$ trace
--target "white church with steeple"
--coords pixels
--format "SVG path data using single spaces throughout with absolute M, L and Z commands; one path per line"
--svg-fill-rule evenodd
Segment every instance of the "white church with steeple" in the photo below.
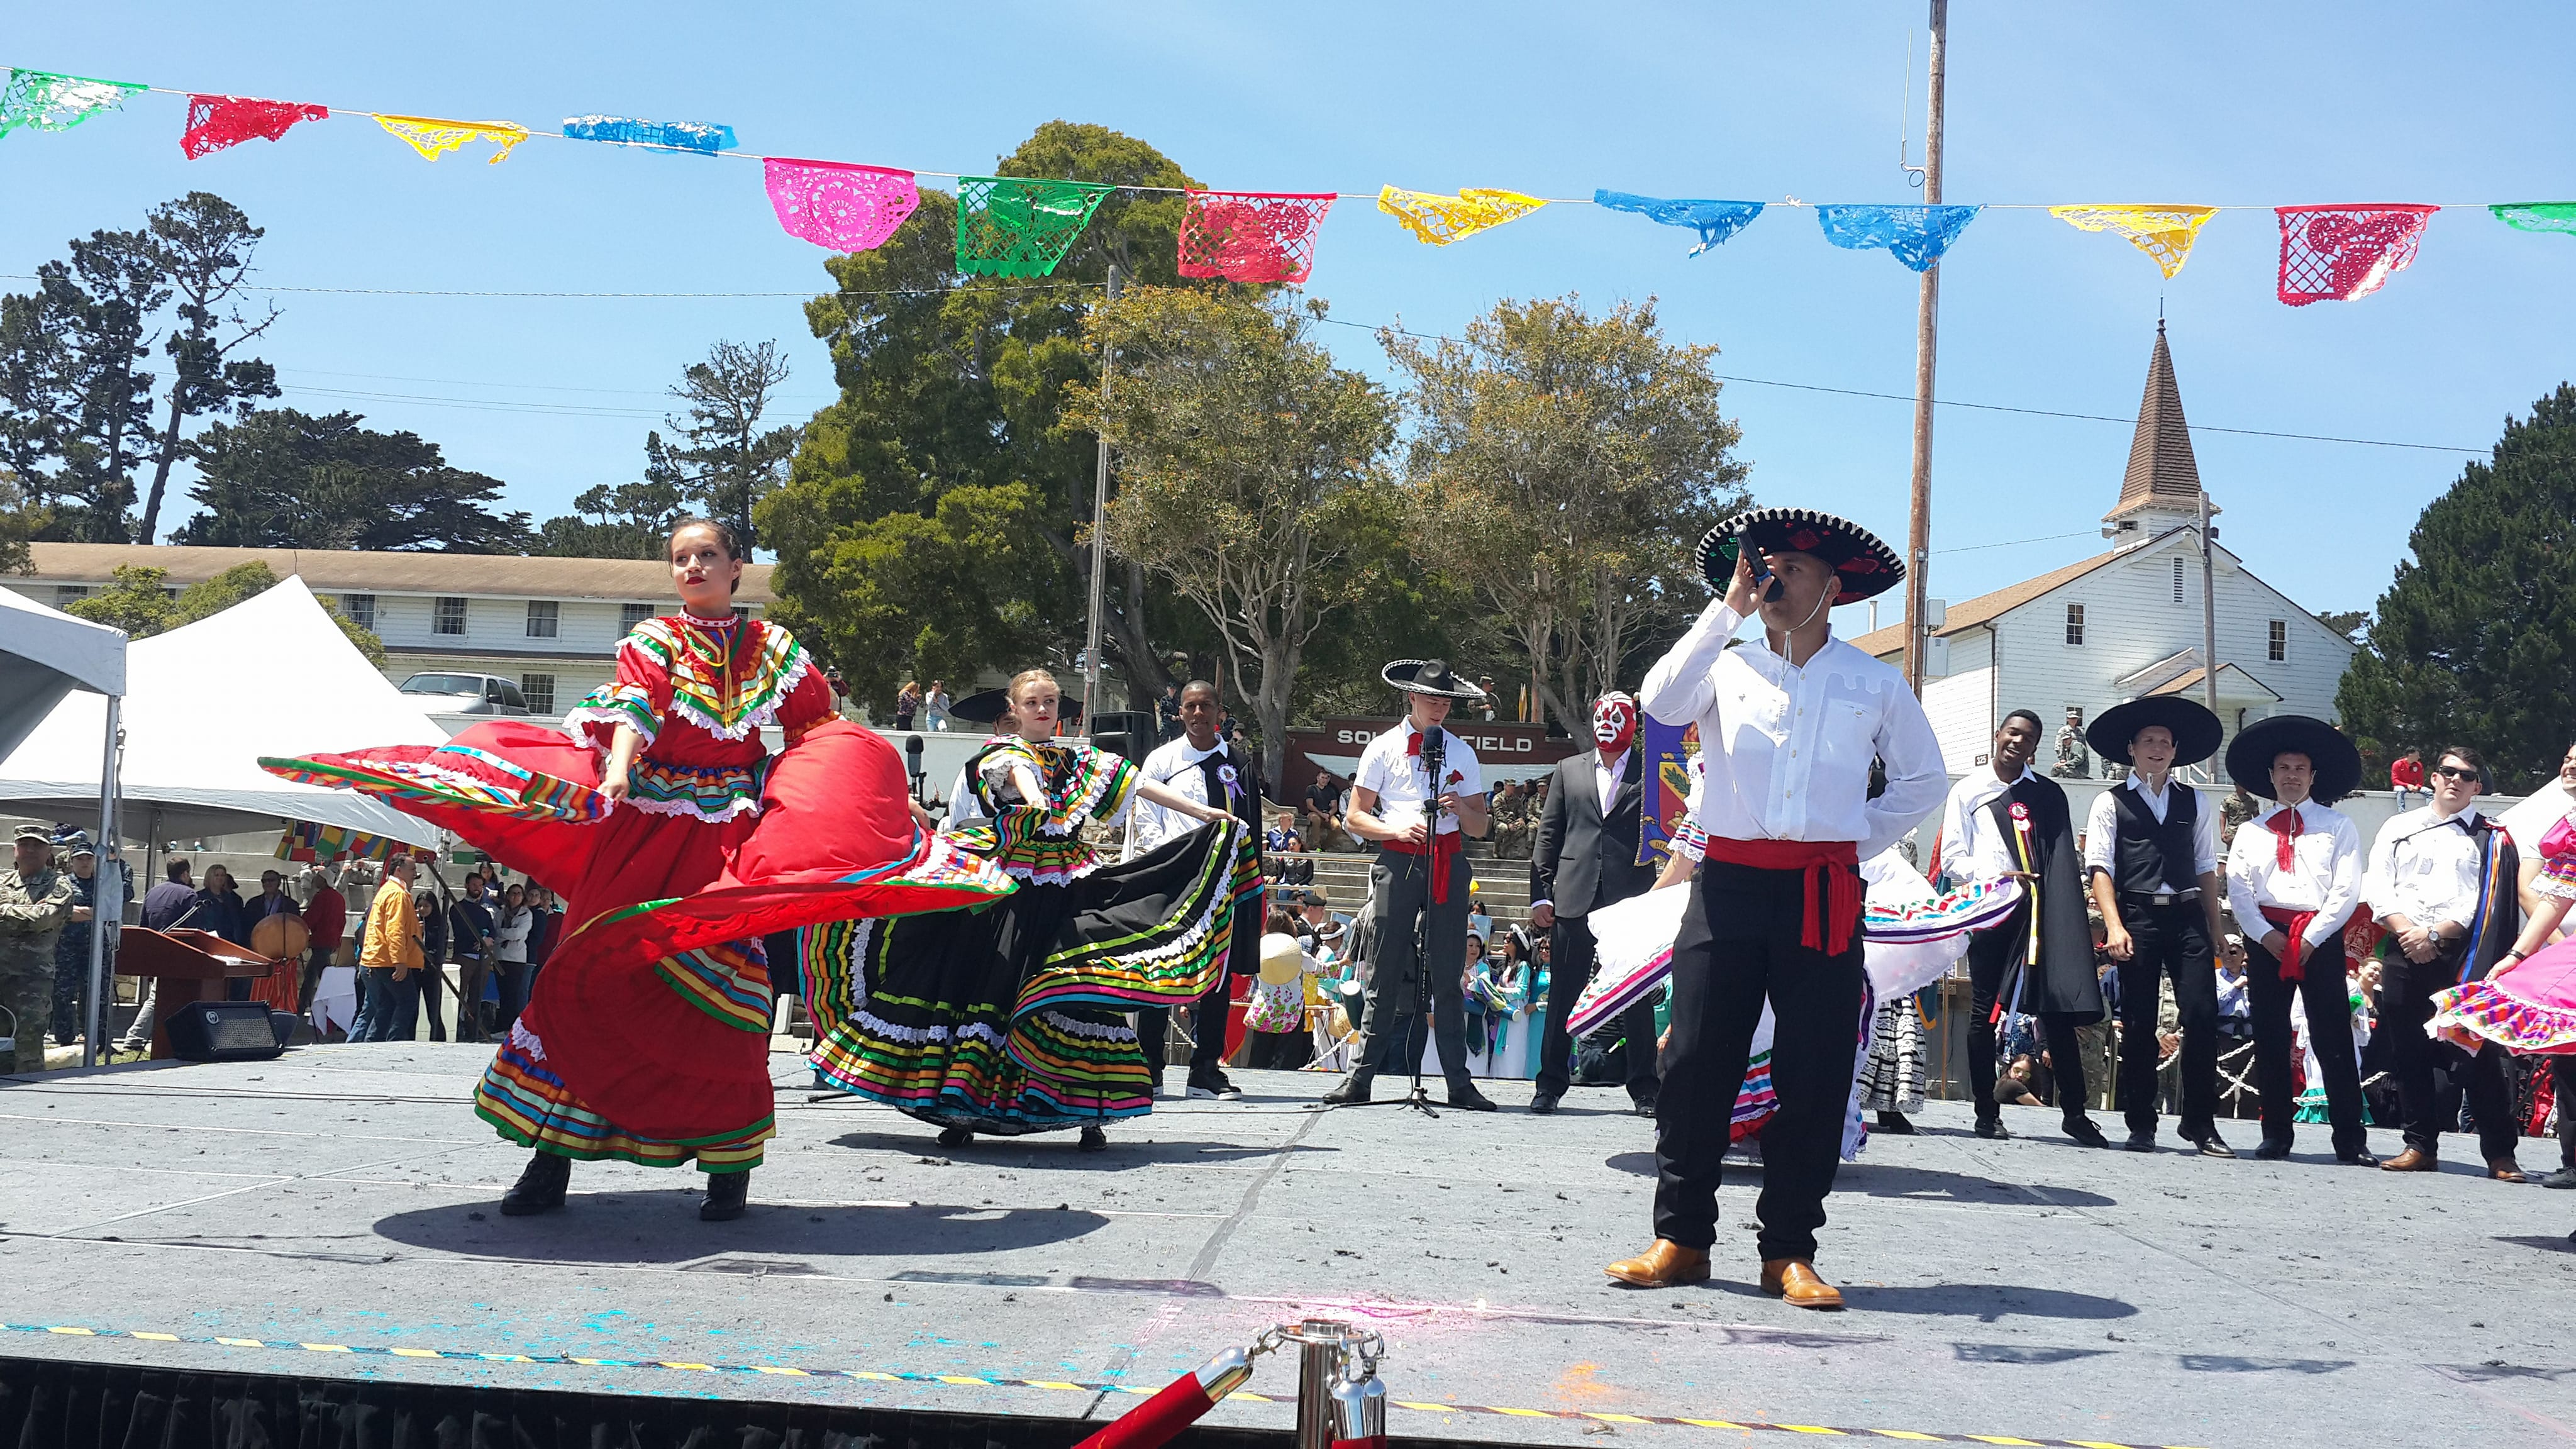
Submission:
M 1989 594 L 1948 605 L 1927 646 L 1923 701 L 1953 775 L 1985 762 L 2001 717 L 2015 709 L 2031 709 L 2047 721 L 2052 737 L 2071 707 L 2088 721 L 2113 704 L 2152 694 L 2183 694 L 2205 703 L 2204 600 L 2200 530 L 2204 496 L 2163 327 L 2160 320 L 2126 472 L 2117 500 L 2102 521 L 2111 550 Z M 2280 712 L 2336 720 L 2335 693 L 2356 646 L 2258 577 L 2239 557 L 2213 542 L 2218 711 L 2230 739 L 2246 723 Z M 1852 642 L 1877 657 L 1902 664 L 1902 625 L 1867 633 Z M 2046 770 L 2054 755 L 2044 743 L 2039 766 Z

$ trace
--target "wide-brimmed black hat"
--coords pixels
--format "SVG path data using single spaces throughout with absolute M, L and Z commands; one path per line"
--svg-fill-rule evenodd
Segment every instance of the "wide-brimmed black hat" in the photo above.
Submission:
M 1807 508 L 1773 507 L 1747 510 L 1719 523 L 1704 536 L 1696 550 L 1699 567 L 1712 590 L 1722 595 L 1729 586 L 1739 549 L 1748 541 L 1758 553 L 1803 552 L 1822 559 L 1840 575 L 1842 590 L 1833 602 L 1839 606 L 1872 597 L 1896 585 L 1905 576 L 1901 556 L 1868 530 L 1840 517 Z
M 2196 701 L 2177 695 L 2151 695 L 2123 703 L 2103 712 L 2086 728 L 2086 741 L 2094 751 L 2114 763 L 2133 764 L 2129 747 L 2136 734 L 2146 727 L 2161 725 L 2170 730 L 2177 750 L 2172 765 L 2177 768 L 2205 761 L 2217 752 L 2224 730 L 2218 717 Z
M 2228 746 L 2224 763 L 2232 780 L 2254 795 L 2276 800 L 2270 776 L 2272 763 L 2279 754 L 2293 752 L 2307 756 L 2314 770 L 2311 798 L 2325 805 L 2350 795 L 2360 784 L 2363 765 L 2356 745 L 2338 729 L 2325 721 L 2302 715 L 2279 715 L 2248 724 Z
M 1484 692 L 1470 681 L 1453 673 L 1443 660 L 1397 660 L 1386 665 L 1382 671 L 1382 679 L 1401 691 L 1472 702 L 1485 698 Z
M 954 701 L 946 713 L 952 718 L 974 724 L 993 724 L 1009 709 L 1008 691 L 1002 687 L 977 692 Z M 1079 696 L 1060 696 L 1059 718 L 1070 721 L 1079 719 L 1083 713 Z

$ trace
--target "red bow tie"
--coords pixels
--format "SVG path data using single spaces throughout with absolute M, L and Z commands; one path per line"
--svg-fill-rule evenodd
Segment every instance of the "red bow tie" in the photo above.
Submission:
M 1417 730 L 1408 736 L 1406 751 L 1408 756 L 1418 758 L 1421 753 L 1423 733 Z
M 2262 823 L 2276 834 L 2276 860 L 2279 868 L 2286 871 L 2295 867 L 2295 842 L 2301 832 L 2302 818 L 2296 807 L 2286 807 Z

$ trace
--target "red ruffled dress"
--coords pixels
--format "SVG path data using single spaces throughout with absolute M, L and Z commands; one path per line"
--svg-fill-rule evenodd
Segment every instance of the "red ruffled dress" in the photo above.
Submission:
M 646 620 L 619 644 L 616 678 L 572 709 L 560 730 L 511 720 L 476 725 L 442 747 L 409 746 L 261 762 L 286 778 L 361 790 L 444 828 L 565 897 L 564 929 L 522 1015 L 476 1091 L 477 1112 L 506 1139 L 569 1157 L 742 1172 L 757 1166 L 775 1129 L 768 1053 L 772 997 L 762 935 L 825 922 L 981 906 L 1015 889 L 1008 876 L 913 824 L 900 757 L 881 738 L 836 717 L 828 684 L 788 630 L 754 620 L 683 615 Z M 643 738 L 622 804 L 596 790 L 618 724 Z M 770 756 L 759 731 L 774 722 L 788 747 Z
M 2572 934 L 2506 969 L 2436 994 L 2428 1031 L 2473 1051 L 2489 1040 L 2521 1054 L 2576 1054 L 2576 934 Z M 2561 900 L 2576 900 L 2576 812 L 2571 812 L 2546 833 L 2536 847 L 2543 866 L 2534 883 L 2536 893 Z

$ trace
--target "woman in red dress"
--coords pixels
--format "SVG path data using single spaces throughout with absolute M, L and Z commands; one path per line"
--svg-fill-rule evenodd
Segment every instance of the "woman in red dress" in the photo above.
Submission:
M 663 1167 L 694 1161 L 709 1176 L 702 1218 L 739 1217 L 765 1141 L 776 1133 L 768 1055 L 772 998 L 762 936 L 820 922 L 975 907 L 1010 893 L 1008 877 L 914 825 L 900 759 L 880 737 L 837 718 L 826 677 L 787 630 L 731 611 L 744 560 L 725 526 L 693 518 L 673 531 L 668 559 L 683 611 L 639 624 L 618 646 L 616 677 L 570 711 L 561 730 L 511 720 L 475 725 L 441 748 L 399 747 L 262 763 L 289 778 L 364 790 L 441 827 L 566 897 L 561 934 L 523 1012 L 476 1091 L 477 1112 L 505 1138 L 536 1149 L 501 1211 L 520 1216 L 562 1206 L 572 1160 L 612 1159 Z M 780 726 L 787 748 L 770 756 L 760 728 Z

